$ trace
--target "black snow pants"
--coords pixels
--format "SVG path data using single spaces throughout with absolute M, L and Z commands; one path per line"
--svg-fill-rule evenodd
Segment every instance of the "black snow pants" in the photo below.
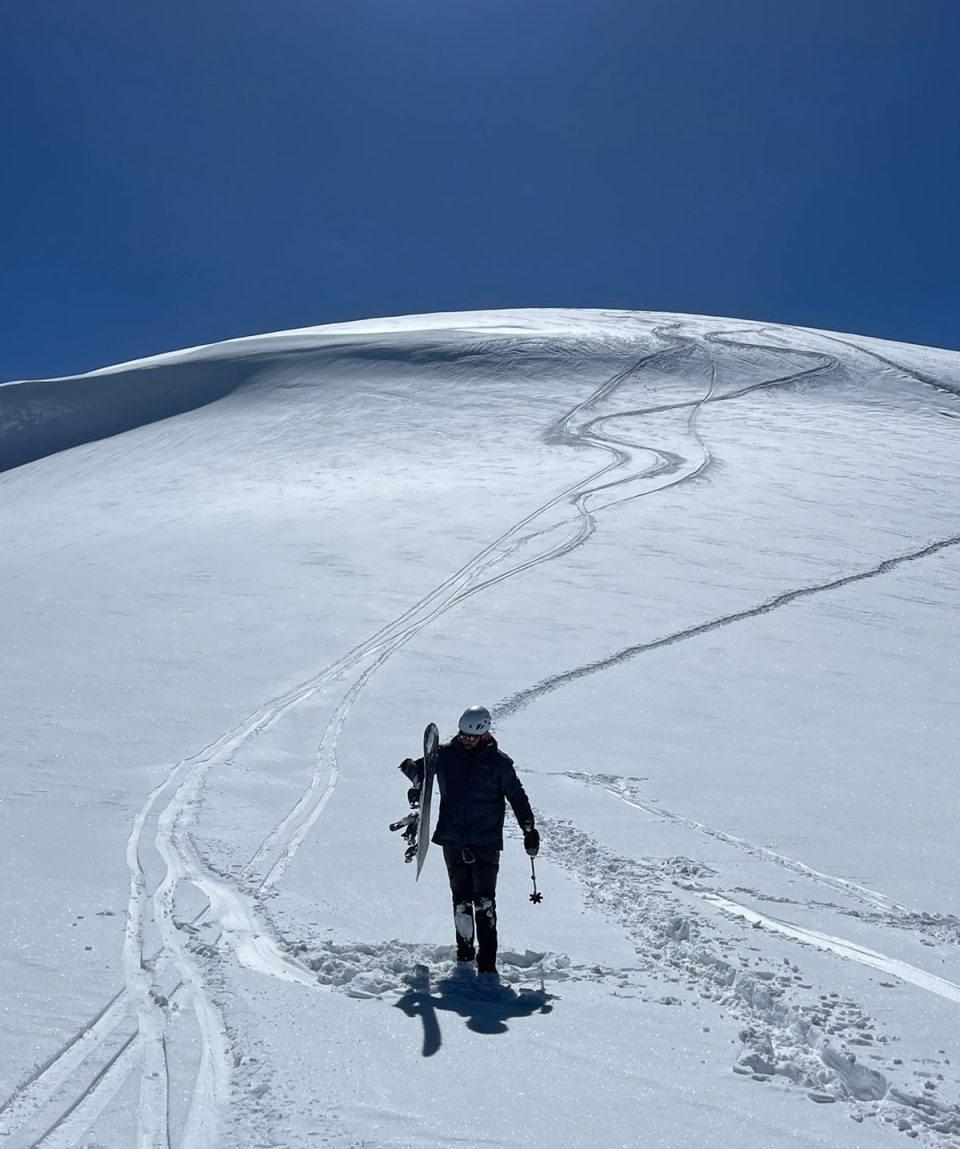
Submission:
M 496 893 L 500 850 L 488 847 L 456 847 L 444 846 L 443 851 L 452 893 L 458 962 L 476 959 L 478 973 L 493 973 L 496 969 L 497 946 Z

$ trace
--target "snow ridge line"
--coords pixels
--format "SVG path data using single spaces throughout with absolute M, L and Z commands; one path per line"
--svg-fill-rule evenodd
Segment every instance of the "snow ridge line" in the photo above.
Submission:
M 704 635 L 722 627 L 761 616 L 804 598 L 836 590 L 854 583 L 882 575 L 904 564 L 919 560 L 960 543 L 960 534 L 927 544 L 919 549 L 886 559 L 866 570 L 781 593 L 757 605 L 692 626 L 654 640 L 629 646 L 609 656 L 543 679 L 532 687 L 519 691 L 497 704 L 497 713 L 503 716 L 511 716 L 545 695 L 571 682 L 613 667 L 644 653 Z

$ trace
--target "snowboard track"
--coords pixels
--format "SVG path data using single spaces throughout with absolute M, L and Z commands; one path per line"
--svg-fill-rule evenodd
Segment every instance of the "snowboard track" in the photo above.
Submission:
M 636 782 L 628 778 L 607 774 L 591 774 L 573 772 L 566 775 L 587 785 L 597 786 L 630 807 L 720 842 L 856 901 L 867 909 L 861 910 L 831 902 L 811 903 L 847 916 L 893 928 L 915 932 L 929 944 L 960 944 L 960 919 L 948 914 L 913 911 L 888 895 L 842 877 L 821 871 L 776 850 L 747 841 L 716 828 L 665 808 L 658 802 L 644 798 Z M 756 892 L 737 887 L 736 892 L 750 893 L 762 897 Z
M 533 686 L 517 692 L 497 704 L 498 715 L 512 716 L 547 694 L 577 680 L 611 668 L 643 654 L 701 636 L 729 625 L 759 617 L 803 599 L 843 588 L 857 582 L 881 576 L 898 567 L 933 555 L 945 549 L 960 544 L 960 535 L 955 535 L 928 544 L 916 550 L 888 558 L 865 570 L 840 576 L 833 579 L 783 592 L 756 605 L 691 626 L 661 637 L 626 647 L 604 658 L 592 661 L 544 679 Z

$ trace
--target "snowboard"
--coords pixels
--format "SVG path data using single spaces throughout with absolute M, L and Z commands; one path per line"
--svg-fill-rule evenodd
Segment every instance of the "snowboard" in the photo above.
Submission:
M 418 880 L 430 843 L 431 804 L 434 779 L 436 772 L 439 743 L 439 734 L 437 726 L 431 722 L 425 729 L 423 739 L 423 776 L 421 784 L 420 807 L 417 832 L 416 871 L 416 880 Z

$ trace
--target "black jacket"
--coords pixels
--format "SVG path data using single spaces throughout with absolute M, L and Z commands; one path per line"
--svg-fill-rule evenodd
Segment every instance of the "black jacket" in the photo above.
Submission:
M 437 779 L 441 799 L 437 825 L 431 841 L 440 846 L 475 846 L 502 849 L 505 802 L 509 801 L 520 826 L 525 829 L 534 826 L 534 817 L 530 804 L 510 757 L 499 750 L 496 740 L 491 737 L 488 742 L 473 750 L 466 749 L 457 737 L 438 748 Z M 423 758 L 413 761 L 408 760 L 399 767 L 415 785 L 419 785 L 422 774 Z

